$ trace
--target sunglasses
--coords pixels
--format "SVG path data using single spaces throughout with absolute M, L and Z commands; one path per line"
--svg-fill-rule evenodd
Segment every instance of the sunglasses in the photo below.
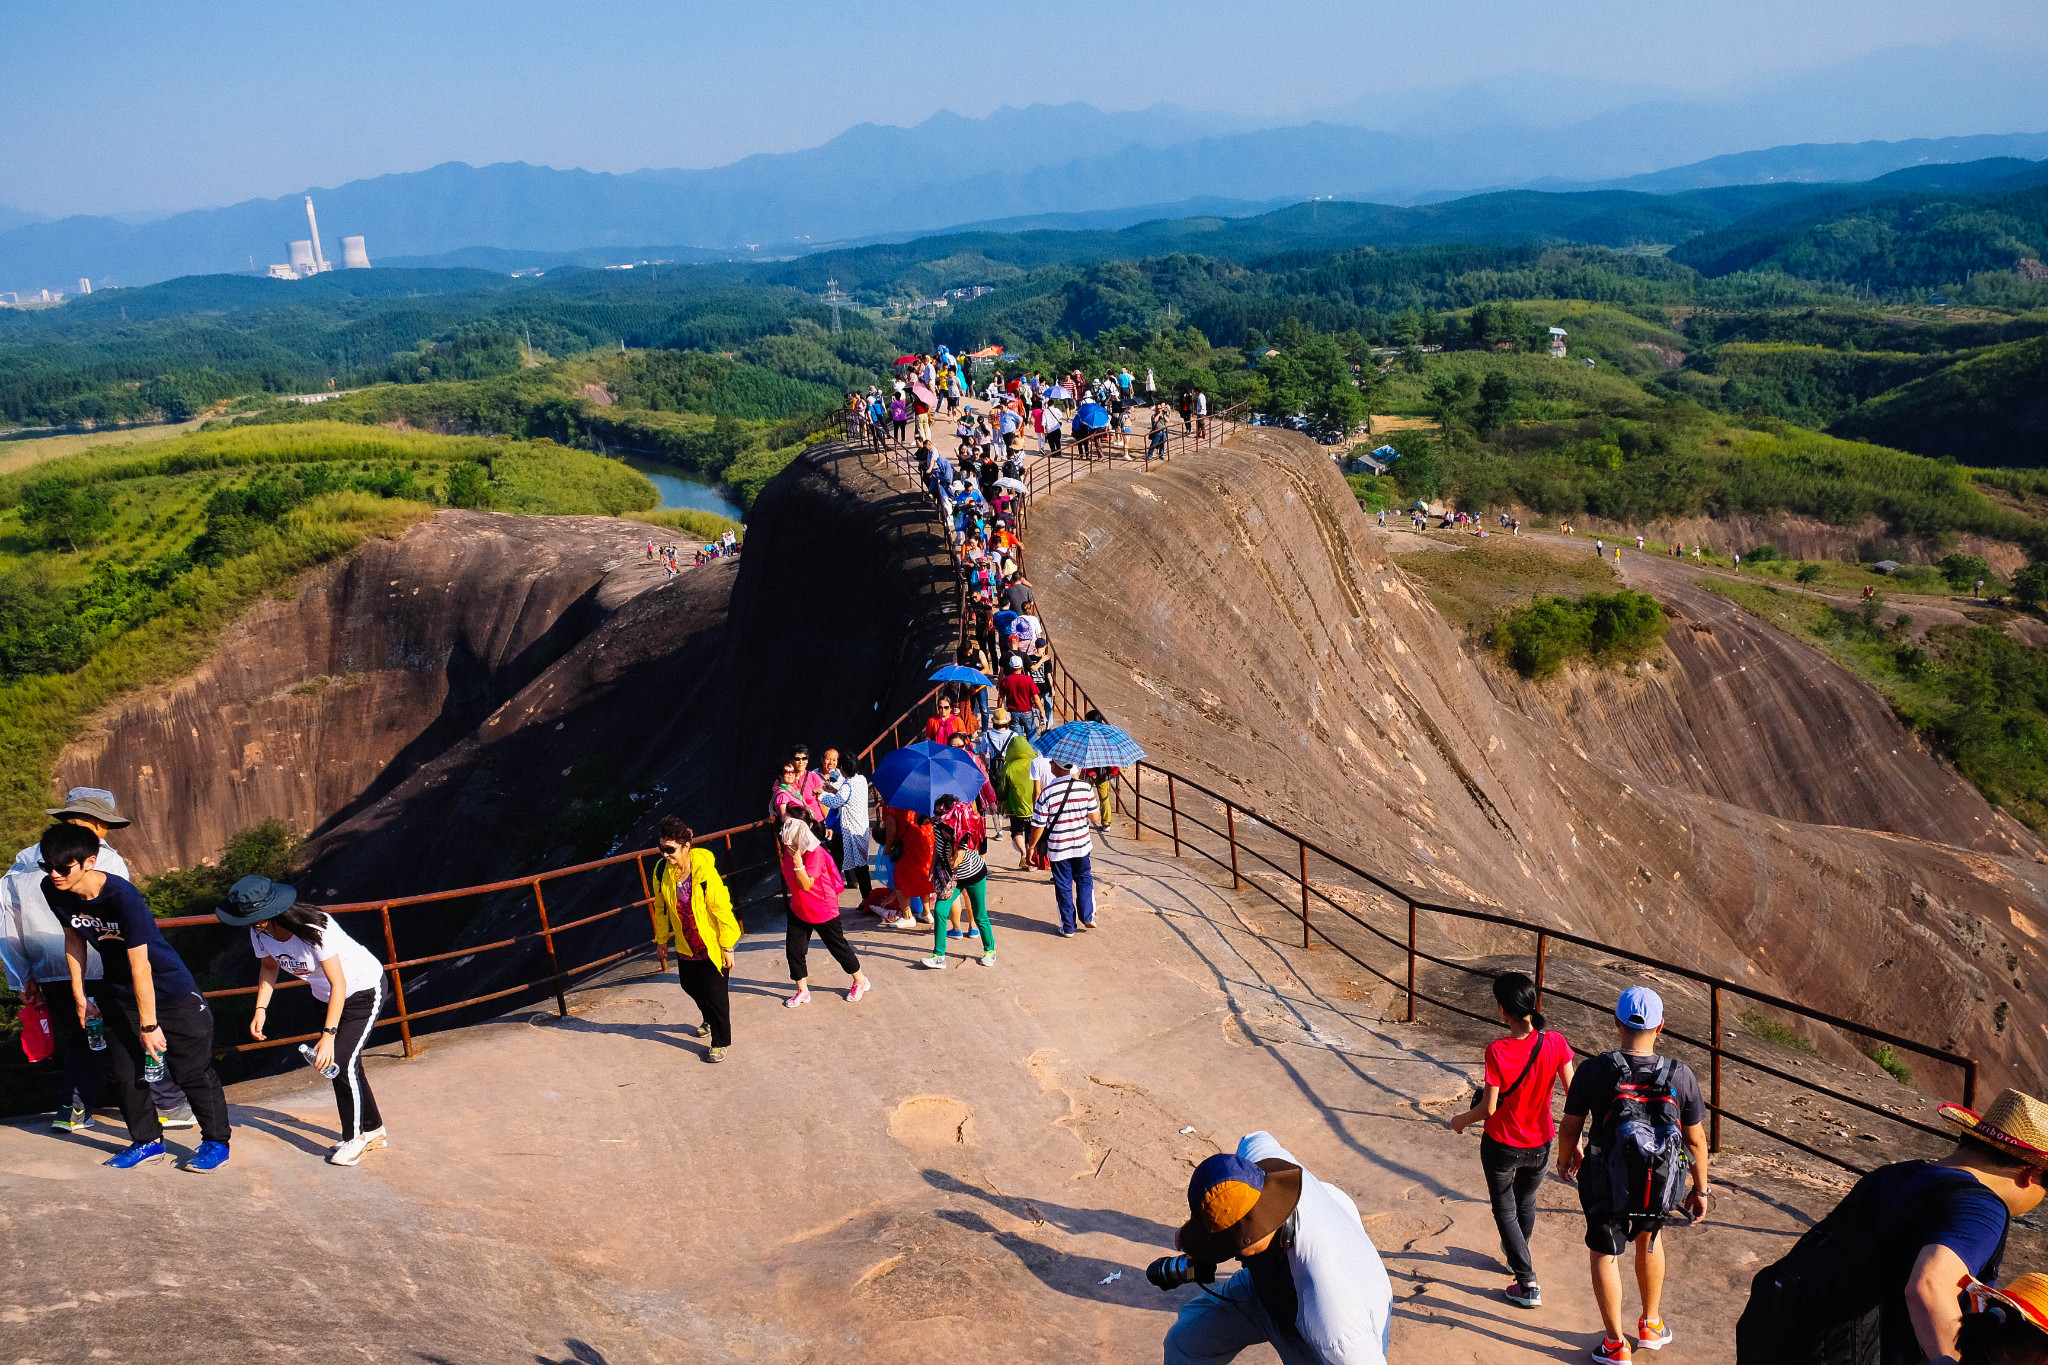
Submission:
M 659 851 L 666 856 L 672 856 L 681 852 L 682 850 L 680 845 L 669 843 L 665 843 L 658 845 Z
M 38 865 L 42 870 L 54 876 L 62 877 L 71 875 L 83 866 L 83 861 L 76 861 L 60 864 L 55 864 L 39 860 Z

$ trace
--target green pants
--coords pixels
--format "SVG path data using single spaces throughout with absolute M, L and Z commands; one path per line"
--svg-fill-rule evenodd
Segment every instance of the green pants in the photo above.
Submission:
M 986 901 L 986 875 L 959 886 L 936 907 L 934 956 L 941 958 L 947 957 L 947 928 L 957 897 L 964 891 L 970 900 L 974 921 L 980 935 L 984 953 L 995 952 L 993 932 Z

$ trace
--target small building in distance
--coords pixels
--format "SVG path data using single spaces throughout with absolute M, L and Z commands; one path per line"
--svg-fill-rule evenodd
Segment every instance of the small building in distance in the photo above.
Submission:
M 1556 358 L 1565 358 L 1567 354 L 1567 331 L 1562 328 L 1553 326 L 1548 329 L 1550 340 L 1550 354 Z

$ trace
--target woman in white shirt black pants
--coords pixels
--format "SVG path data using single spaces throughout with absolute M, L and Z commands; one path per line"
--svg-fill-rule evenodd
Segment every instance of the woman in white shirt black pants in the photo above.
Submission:
M 294 888 L 251 875 L 236 882 L 215 916 L 230 927 L 250 927 L 251 947 L 259 962 L 256 1009 L 250 1030 L 253 1039 L 264 1041 L 269 1003 L 281 970 L 308 981 L 315 999 L 326 1007 L 322 1030 L 312 1064 L 320 1071 L 338 1063 L 340 1068 L 333 1077 L 342 1141 L 329 1151 L 331 1164 L 356 1166 L 366 1150 L 387 1145 L 386 1131 L 361 1065 L 361 1054 L 383 1004 L 384 965 L 318 908 L 299 902 Z

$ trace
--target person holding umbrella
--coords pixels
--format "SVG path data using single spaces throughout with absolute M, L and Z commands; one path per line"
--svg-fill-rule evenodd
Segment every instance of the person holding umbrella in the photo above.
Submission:
M 1100 809 L 1094 786 L 1078 771 L 1135 765 L 1145 753 L 1124 731 L 1101 722 L 1083 720 L 1058 727 L 1043 736 L 1039 751 L 1050 763 L 1054 779 L 1042 786 L 1033 811 L 1033 850 L 1050 863 L 1063 937 L 1071 937 L 1077 929 L 1095 928 L 1092 867 L 1094 817 Z

